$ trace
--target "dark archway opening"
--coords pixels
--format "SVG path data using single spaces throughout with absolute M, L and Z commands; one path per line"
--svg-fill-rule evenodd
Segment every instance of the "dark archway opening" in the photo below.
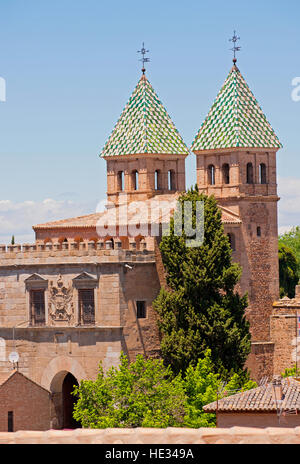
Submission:
M 78 383 L 76 379 L 72 374 L 68 373 L 65 377 L 63 381 L 62 389 L 63 421 L 63 428 L 73 429 L 81 427 L 80 423 L 73 418 L 73 414 L 74 406 L 77 400 L 75 396 L 70 393 L 74 391 L 74 386 L 78 386 Z

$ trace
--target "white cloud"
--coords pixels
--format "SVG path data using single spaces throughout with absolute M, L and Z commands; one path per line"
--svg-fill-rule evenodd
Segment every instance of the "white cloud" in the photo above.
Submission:
M 31 226 L 41 223 L 93 213 L 95 210 L 96 201 L 92 201 L 88 203 L 80 203 L 67 200 L 56 200 L 48 198 L 40 202 L 32 201 L 14 202 L 10 200 L 0 200 L 0 243 L 10 243 L 12 235 L 14 235 L 16 243 L 34 242 L 34 233 Z
M 96 211 L 103 211 L 106 200 L 100 201 L 97 206 L 97 201 L 92 201 L 84 203 L 68 200 L 56 200 L 51 198 L 47 198 L 40 202 L 28 200 L 21 202 L 16 202 L 9 200 L 0 200 L 0 243 L 9 243 L 13 234 L 17 243 L 34 242 L 34 233 L 32 229 L 33 225 L 50 221 L 78 216 L 92 213 Z M 278 204 L 279 218 L 279 233 L 283 233 L 289 230 L 293 226 L 300 225 L 300 178 L 292 177 L 278 178 L 278 193 L 281 199 Z
M 278 182 L 278 193 L 280 200 L 278 205 L 279 217 L 279 232 L 282 233 L 287 231 L 293 226 L 300 225 L 300 178 L 292 177 L 279 177 Z

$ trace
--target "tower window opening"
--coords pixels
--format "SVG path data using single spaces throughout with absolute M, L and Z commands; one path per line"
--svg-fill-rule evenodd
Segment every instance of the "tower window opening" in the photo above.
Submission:
M 146 318 L 146 302 L 144 301 L 136 301 L 137 317 L 138 318 Z
M 137 190 L 139 189 L 139 185 L 138 172 L 139 171 L 135 170 L 132 173 L 132 180 L 133 190 Z
M 156 170 L 155 173 L 155 190 L 160 190 L 161 188 L 161 172 L 158 170 Z
M 235 251 L 236 250 L 235 239 L 235 235 L 232 233 L 228 233 L 227 235 L 232 251 Z
M 208 184 L 211 185 L 215 185 L 215 166 L 213 165 L 209 165 L 208 168 Z
M 261 228 L 259 225 L 257 228 L 257 236 L 260 237 L 261 237 Z
M 252 163 L 247 163 L 247 184 L 253 184 L 254 182 L 253 170 L 253 166 Z
M 229 184 L 230 182 L 230 168 L 228 163 L 225 163 L 222 168 L 223 176 L 223 180 L 224 184 Z
M 263 163 L 262 162 L 259 166 L 259 183 L 262 184 L 266 184 L 267 182 L 266 169 L 266 165 Z
M 124 189 L 124 173 L 125 172 L 121 171 L 119 172 L 118 173 L 118 191 L 123 191 Z
M 168 190 L 170 190 L 172 191 L 176 189 L 175 180 L 175 172 L 173 170 L 169 170 L 168 173 Z

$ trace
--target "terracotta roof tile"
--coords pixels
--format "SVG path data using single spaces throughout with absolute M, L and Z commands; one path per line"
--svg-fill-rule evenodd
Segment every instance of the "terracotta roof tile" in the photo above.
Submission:
M 101 219 L 101 222 L 113 223 L 115 213 L 114 209 L 108 209 L 102 212 L 71 218 L 40 224 L 33 226 L 33 230 L 50 229 L 79 228 L 95 228 Z M 146 224 L 157 223 L 159 203 L 164 202 L 173 210 L 176 206 L 176 203 L 179 193 L 173 194 L 158 195 L 142 203 L 145 207 L 145 213 L 142 211 L 140 223 Z M 222 222 L 226 224 L 240 224 L 241 221 L 238 215 L 232 211 L 224 207 L 220 207 L 222 214 Z M 134 209 L 129 209 L 126 215 L 119 214 L 119 225 L 125 225 L 136 216 Z M 163 222 L 169 220 L 168 206 L 159 218 Z
M 274 388 L 271 382 L 269 384 L 252 389 L 247 391 L 223 398 L 218 401 L 218 412 L 234 411 L 238 412 L 255 411 L 271 411 L 275 412 L 278 409 L 274 397 Z M 283 403 L 281 407 L 285 410 L 295 410 L 300 411 L 300 382 L 292 378 L 282 379 L 282 391 L 284 395 Z M 216 401 L 207 405 L 203 408 L 205 412 L 215 412 L 217 408 L 217 403 Z

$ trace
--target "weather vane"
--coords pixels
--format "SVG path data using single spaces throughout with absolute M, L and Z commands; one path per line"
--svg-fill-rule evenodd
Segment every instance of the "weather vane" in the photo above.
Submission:
M 137 52 L 142 54 L 142 58 L 138 61 L 142 61 L 143 65 L 142 71 L 144 75 L 145 72 L 145 64 L 146 62 L 150 62 L 150 58 L 145 57 L 145 54 L 150 52 L 148 51 L 150 50 L 146 50 L 144 46 L 144 42 L 143 42 L 141 50 L 137 50 L 139 51 Z
M 231 49 L 234 53 L 233 63 L 235 64 L 237 61 L 236 56 L 236 52 L 237 52 L 241 50 L 241 47 L 239 46 L 237 46 L 237 41 L 241 38 L 236 35 L 236 31 L 234 31 L 234 35 L 233 36 L 229 41 L 233 42 L 234 45 L 232 49 Z

